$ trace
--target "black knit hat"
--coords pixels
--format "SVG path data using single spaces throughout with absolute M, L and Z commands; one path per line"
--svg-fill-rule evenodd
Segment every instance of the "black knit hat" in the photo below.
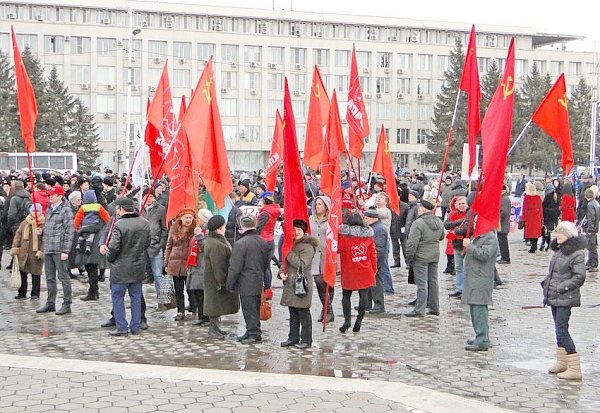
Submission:
M 306 221 L 300 219 L 297 219 L 293 220 L 293 227 L 299 228 L 303 230 L 303 232 L 306 232 L 308 228 L 308 223 L 307 225 Z
M 215 215 L 211 218 L 210 218 L 207 224 L 207 227 L 209 231 L 214 231 L 220 228 L 225 225 L 226 222 L 224 217 L 220 215 Z

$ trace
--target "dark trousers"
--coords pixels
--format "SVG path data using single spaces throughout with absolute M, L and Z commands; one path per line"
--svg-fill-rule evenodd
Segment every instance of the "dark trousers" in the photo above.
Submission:
M 246 331 L 245 335 L 251 338 L 255 338 L 260 339 L 262 334 L 260 320 L 260 309 L 261 295 L 253 295 L 249 296 L 245 295 L 240 295 L 240 300 L 241 308 L 246 326 Z
M 202 320 L 207 318 L 203 315 L 204 296 L 204 289 L 199 289 L 197 290 L 188 290 L 188 294 L 190 302 L 190 306 L 197 309 L 198 316 L 198 320 Z
M 563 307 L 551 306 L 552 314 L 555 326 L 555 330 L 557 347 L 562 347 L 566 349 L 567 354 L 571 354 L 576 353 L 575 345 L 569 333 L 569 321 L 571 313 L 571 307 Z
M 61 260 L 61 253 L 47 253 L 45 256 L 45 272 L 47 289 L 48 293 L 47 304 L 54 305 L 57 297 L 57 278 L 61 282 L 63 291 L 63 305 L 70 306 L 72 301 L 72 289 L 71 280 L 69 275 L 68 264 L 67 260 Z
M 391 238 L 392 252 L 394 263 L 394 265 L 398 265 L 399 266 L 401 262 L 400 257 L 400 239 L 398 238 L 393 237 Z
M 185 300 L 184 295 L 185 285 L 187 277 L 173 276 L 174 289 L 177 306 L 177 313 L 185 313 Z
M 476 335 L 473 345 L 480 347 L 489 347 L 489 337 L 488 314 L 488 305 L 470 305 L 470 312 L 472 324 Z
M 269 244 L 268 254 L 269 258 L 268 264 L 264 275 L 264 289 L 270 289 L 272 285 L 272 281 L 271 260 L 273 259 L 274 255 L 274 241 L 271 241 Z
M 364 289 L 358 290 L 359 295 L 358 314 L 361 321 L 366 311 L 369 303 L 369 289 Z M 351 290 L 343 290 L 342 301 L 342 305 L 345 321 L 350 322 L 351 318 L 351 298 L 353 291 Z
M 508 234 L 506 233 L 502 233 L 498 232 L 497 235 L 498 242 L 500 251 L 501 259 L 510 262 L 510 254 L 508 240 Z
M 31 297 L 39 297 L 40 291 L 41 275 L 31 274 L 32 282 Z M 26 297 L 28 286 L 28 273 L 26 272 L 20 271 L 21 279 L 21 286 L 18 290 L 18 297 Z
M 586 235 L 588 243 L 587 247 L 588 251 L 588 255 L 587 266 L 590 267 L 598 267 L 597 237 L 597 233 L 590 233 Z
M 99 293 L 98 286 L 99 277 L 98 266 L 97 264 L 86 264 L 85 267 L 89 280 L 89 285 L 88 296 L 95 296 L 97 297 Z
M 374 309 L 380 310 L 385 310 L 384 295 L 384 280 L 382 275 L 380 271 L 377 271 L 376 276 L 376 284 L 369 289 L 369 297 L 367 306 L 367 310 Z
M 322 313 L 324 309 L 326 291 L 327 285 L 324 281 L 322 275 L 314 275 L 315 284 L 316 286 L 320 301 L 323 306 Z M 333 297 L 334 293 L 334 287 L 329 287 L 329 293 L 328 314 L 333 313 L 332 306 Z
M 290 315 L 290 328 L 288 337 L 288 341 L 297 342 L 301 341 L 310 345 L 312 345 L 312 320 L 310 310 L 309 308 L 288 307 Z
M 441 218 L 442 222 L 445 221 L 445 217 L 448 209 L 448 207 L 442 206 L 441 209 Z

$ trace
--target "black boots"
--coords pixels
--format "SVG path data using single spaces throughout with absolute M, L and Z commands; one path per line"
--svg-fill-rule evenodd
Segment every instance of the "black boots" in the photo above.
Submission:
M 344 318 L 344 323 L 339 329 L 340 333 L 344 333 L 350 328 L 351 324 L 351 306 L 350 297 L 348 296 L 344 293 L 342 300 L 342 306 Z
M 452 255 L 447 255 L 449 254 L 446 255 L 447 259 L 447 263 L 446 267 L 443 272 L 445 274 L 455 274 L 454 260 L 454 256 Z
M 364 307 L 360 307 L 359 305 L 359 312 L 352 331 L 356 333 L 360 331 L 365 312 Z

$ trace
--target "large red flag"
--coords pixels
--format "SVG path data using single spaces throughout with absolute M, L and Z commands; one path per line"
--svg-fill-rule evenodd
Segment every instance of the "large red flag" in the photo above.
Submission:
M 473 25 L 471 31 L 462 73 L 459 86 L 460 89 L 468 94 L 467 115 L 467 131 L 469 151 L 469 160 L 468 175 L 470 176 L 476 163 L 476 152 L 477 136 L 481 127 L 480 108 L 481 94 L 481 90 L 476 52 L 476 41 L 475 26 Z
M 287 78 L 285 79 L 283 127 L 283 163 L 284 219 L 284 240 L 282 248 L 282 261 L 285 267 L 285 259 L 293 244 L 293 220 L 297 219 L 304 220 L 308 226 L 309 220 L 307 206 L 307 201 L 304 188 L 303 174 L 301 168 L 297 140 L 295 122 L 289 90 Z
M 164 158 L 161 144 L 160 133 L 151 123 L 147 121 L 145 128 L 144 140 L 149 150 L 149 154 L 151 170 L 153 177 L 159 178 L 158 174 L 160 174 L 160 169 Z M 151 105 L 151 101 L 149 97 L 147 103 L 147 112 L 148 114 Z
M 38 116 L 38 112 L 34 90 L 28 75 L 19 50 L 14 30 L 11 25 L 11 30 L 16 80 L 17 96 L 18 109 L 20 118 L 21 134 L 27 152 L 34 152 L 36 148 L 34 137 L 35 124 Z
M 265 179 L 265 183 L 267 190 L 273 192 L 275 187 L 278 168 L 279 168 L 282 162 L 283 138 L 283 120 L 280 114 L 279 109 L 276 112 L 276 122 L 272 140 L 272 145 L 266 169 Z
M 362 150 L 364 146 L 364 138 L 369 135 L 370 131 L 369 124 L 364 101 L 360 85 L 355 49 L 353 45 L 351 68 L 349 86 L 346 119 L 349 125 L 349 150 L 351 155 L 359 160 L 362 155 Z
M 199 172 L 202 179 L 217 208 L 222 209 L 225 205 L 225 199 L 233 189 L 225 142 L 223 134 L 221 120 L 216 98 L 216 91 L 212 68 L 212 56 L 204 69 L 182 122 L 188 137 L 191 155 L 202 162 L 199 166 Z
M 543 100 L 533 115 L 531 120 L 535 123 L 554 139 L 562 151 L 562 159 L 561 163 L 566 177 L 569 174 L 574 166 L 574 162 L 568 110 L 568 100 L 566 90 L 565 78 L 563 72 L 559 77 L 554 85 Z
M 478 236 L 496 228 L 499 224 L 501 196 L 513 119 L 514 97 L 515 89 L 514 66 L 515 61 L 514 50 L 514 37 L 510 43 L 503 77 L 493 96 L 483 119 L 481 131 L 483 160 L 482 165 L 482 177 L 483 181 L 481 192 L 477 194 L 472 210 L 478 215 L 474 231 L 474 236 Z
M 336 93 L 334 89 L 329 115 L 323 155 L 324 161 L 327 159 L 329 164 L 326 169 L 324 164 L 321 169 L 322 175 L 322 180 L 325 175 L 331 176 L 330 184 L 327 192 L 321 187 L 323 192 L 330 197 L 331 201 L 327 224 L 325 248 L 325 258 L 323 272 L 323 278 L 326 284 L 332 287 L 335 283 L 337 261 L 338 229 L 342 222 L 341 191 L 341 173 L 340 156 L 345 150 L 343 138 L 341 121 L 338 106 Z
M 323 139 L 324 129 L 327 125 L 329 113 L 330 102 L 317 65 L 315 65 L 313 72 L 307 121 L 306 128 L 306 133 L 303 162 L 313 170 L 317 170 L 321 162 L 323 143 Z
M 179 212 L 185 208 L 189 208 L 197 210 L 199 178 L 198 174 L 193 168 L 192 156 L 190 152 L 188 138 L 184 128 L 180 127 L 172 143 L 170 155 L 177 161 L 172 164 L 172 171 L 170 177 L 170 185 L 169 200 L 166 215 L 166 221 L 169 222 L 176 217 Z M 185 116 L 186 108 L 185 96 L 182 97 L 179 114 L 181 120 Z
M 152 162 L 152 152 L 156 152 L 155 159 L 157 155 L 160 156 L 161 164 L 164 159 L 163 171 L 171 176 L 173 164 L 177 161 L 169 158 L 169 151 L 177 129 L 178 124 L 175 118 L 169 79 L 166 61 L 163 67 L 162 73 L 153 98 L 148 109 L 147 118 L 148 122 L 159 132 L 158 137 L 154 142 L 147 143 L 150 149 Z M 158 176 L 160 164 L 155 169 L 153 165 L 153 175 L 157 178 Z
M 391 153 L 389 149 L 389 141 L 385 131 L 384 125 L 382 124 L 379 140 L 372 168 L 373 172 L 383 176 L 386 182 L 386 187 L 385 191 L 389 198 L 389 208 L 398 215 L 400 214 L 399 202 L 399 198 L 396 183 Z
M 340 154 L 346 151 L 337 101 L 337 96 L 334 89 L 328 117 L 328 123 L 322 151 L 323 155 L 320 165 L 321 169 L 320 190 L 326 195 L 331 197 L 333 193 L 335 185 L 340 184 Z

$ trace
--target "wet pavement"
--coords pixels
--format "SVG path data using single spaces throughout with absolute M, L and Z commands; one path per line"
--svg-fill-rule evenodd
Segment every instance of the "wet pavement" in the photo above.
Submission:
M 510 237 L 512 265 L 497 266 L 505 283 L 494 292 L 494 305 L 490 310 L 490 333 L 492 346 L 488 352 L 471 353 L 464 351 L 465 340 L 473 335 L 467 307 L 446 295 L 453 290 L 453 277 L 439 273 L 441 315 L 407 319 L 401 315 L 411 310 L 407 303 L 415 293 L 415 287 L 406 284 L 406 270 L 393 269 L 396 294 L 386 296 L 386 314 L 366 316 L 361 332 L 341 334 L 337 328 L 341 323 L 341 291 L 336 291 L 334 302 L 336 321 L 323 332 L 316 320 L 313 327 L 313 347 L 308 350 L 279 348 L 279 342 L 287 338 L 288 314 L 286 309 L 277 305 L 282 289 L 275 288 L 273 319 L 263 323 L 263 344 L 244 346 L 231 337 L 223 342 L 209 339 L 206 328 L 187 322 L 173 322 L 174 311 L 158 312 L 152 285 L 143 286 L 148 305 L 147 317 L 150 329 L 137 336 L 114 338 L 98 326 L 110 316 L 110 300 L 107 283 L 101 284 L 99 302 L 82 302 L 77 297 L 87 292 L 87 285 L 73 281 L 74 296 L 73 313 L 67 316 L 39 315 L 34 311 L 44 301 L 14 300 L 15 292 L 8 289 L 8 271 L 2 270 L 0 275 L 0 324 L 0 360 L 3 354 L 97 361 L 282 374 L 293 374 L 385 382 L 400 382 L 521 412 L 600 412 L 600 358 L 598 330 L 600 287 L 597 274 L 589 274 L 582 292 L 583 307 L 573 310 L 570 330 L 581 356 L 584 379 L 581 383 L 561 381 L 545 372 L 552 363 L 555 351 L 553 326 L 549 308 L 541 308 L 541 288 L 539 283 L 545 274 L 551 252 L 528 254 L 519 234 Z M 224 328 L 235 334 L 244 333 L 242 313 L 222 318 Z M 315 298 L 312 313 L 315 320 L 321 309 Z M 46 295 L 43 281 L 42 299 Z M 2 267 L 8 263 L 6 255 Z

